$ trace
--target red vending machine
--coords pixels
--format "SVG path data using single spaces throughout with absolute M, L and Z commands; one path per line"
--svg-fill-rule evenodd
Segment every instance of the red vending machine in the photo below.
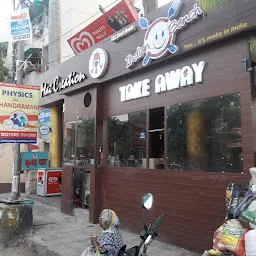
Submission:
M 38 169 L 37 174 L 37 195 L 44 196 L 52 196 L 61 195 L 61 189 L 62 169 L 60 168 L 49 168 L 45 169 Z

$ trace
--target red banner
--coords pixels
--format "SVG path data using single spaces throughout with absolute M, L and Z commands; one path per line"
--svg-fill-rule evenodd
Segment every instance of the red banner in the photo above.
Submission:
M 82 30 L 69 39 L 68 38 L 68 42 L 70 46 L 74 52 L 76 54 L 83 51 L 106 38 L 111 35 L 133 22 L 139 18 L 138 14 L 133 5 L 131 0 L 123 0 L 115 6 Z
M 61 188 L 60 179 L 59 179 L 62 174 L 62 170 L 58 170 L 54 171 L 47 171 L 46 174 L 46 195 L 56 194 L 60 194 L 61 192 Z
M 28 144 L 28 150 L 38 150 L 39 148 L 39 146 L 32 144 Z

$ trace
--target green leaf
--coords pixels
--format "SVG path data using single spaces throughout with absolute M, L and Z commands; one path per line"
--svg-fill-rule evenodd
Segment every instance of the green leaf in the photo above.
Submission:
M 138 13 L 142 10 L 140 8 L 135 7 L 135 8 Z
M 218 6 L 222 7 L 223 6 L 224 6 L 229 3 L 230 3 L 231 0 L 197 0 L 197 2 L 200 6 L 205 14 L 208 14 L 206 13 L 210 12 Z
M 1 57 L 0 55 L 0 82 L 4 82 L 9 74 L 9 69 L 5 67 L 7 66 L 4 65 L 4 61 Z

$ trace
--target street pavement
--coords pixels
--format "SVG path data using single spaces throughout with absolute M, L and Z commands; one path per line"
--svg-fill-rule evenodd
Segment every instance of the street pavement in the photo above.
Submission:
M 35 200 L 33 208 L 34 228 L 33 234 L 29 235 L 27 241 L 29 246 L 40 256 L 80 256 L 83 251 L 89 246 L 89 240 L 92 235 L 100 233 L 100 228 L 98 225 L 94 225 L 88 222 L 89 216 L 88 210 L 75 208 L 75 216 L 71 216 L 65 215 L 60 212 L 59 199 L 49 198 L 41 198 L 36 196 L 32 196 L 33 200 Z M 198 255 L 178 247 L 159 242 L 160 241 L 154 241 L 150 246 L 148 250 L 148 256 L 197 256 Z M 140 239 L 138 235 L 124 230 L 122 230 L 123 237 L 128 248 L 140 243 Z

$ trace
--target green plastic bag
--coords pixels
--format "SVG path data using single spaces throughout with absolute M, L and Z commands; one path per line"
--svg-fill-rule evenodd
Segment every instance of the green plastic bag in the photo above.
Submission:
M 241 212 L 240 216 L 244 219 L 253 224 L 256 225 L 256 199 L 254 200 L 252 200 L 248 207 Z

